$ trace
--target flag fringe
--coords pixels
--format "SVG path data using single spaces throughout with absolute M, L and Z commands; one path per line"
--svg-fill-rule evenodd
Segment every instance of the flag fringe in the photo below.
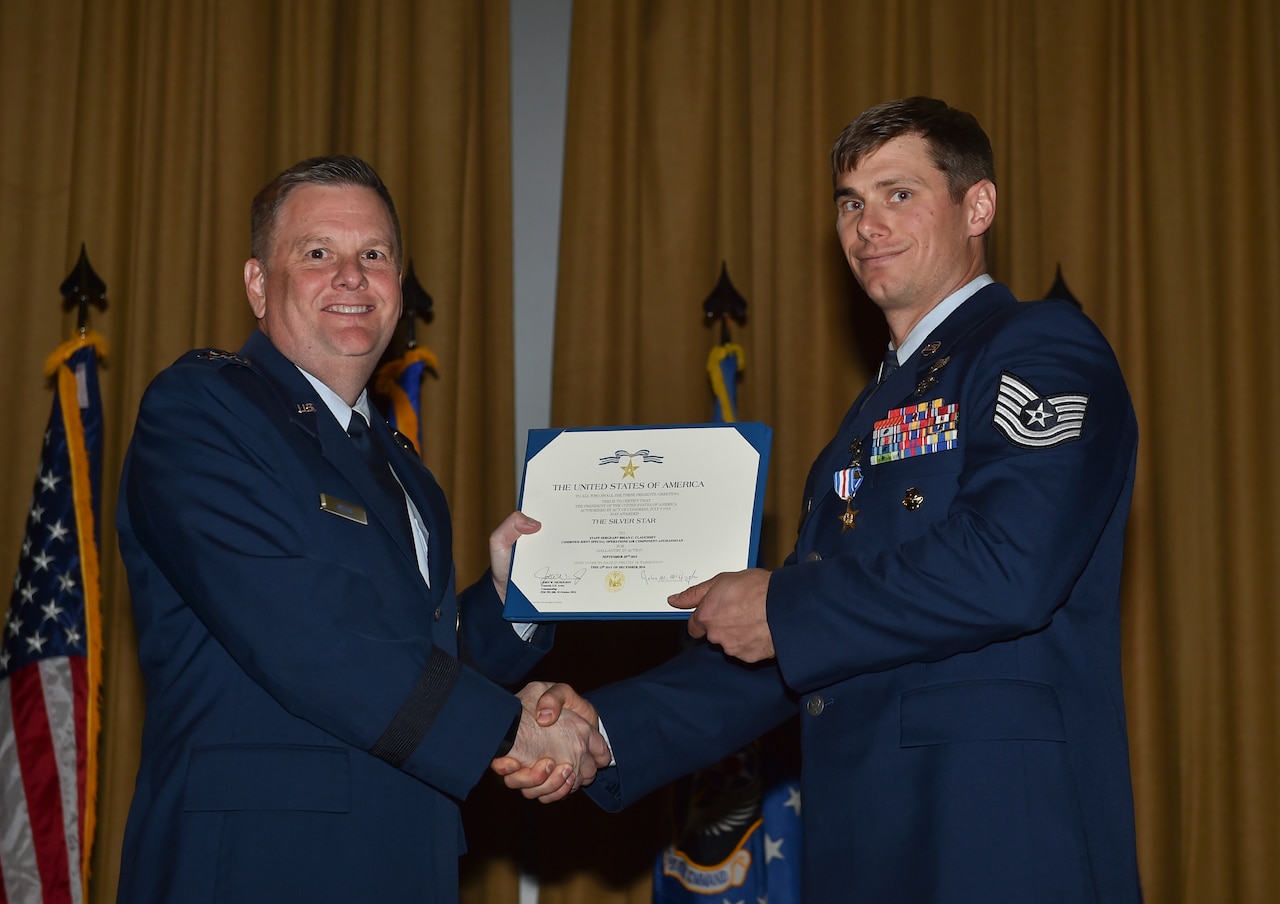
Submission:
M 83 333 L 63 342 L 48 355 L 44 363 L 43 373 L 47 376 L 53 376 L 66 361 L 77 351 L 87 346 L 95 347 L 99 361 L 107 356 L 107 343 L 105 337 L 93 330 L 88 330 Z
M 84 588 L 87 659 L 85 799 L 82 803 L 81 876 L 84 891 L 82 900 L 89 900 L 90 861 L 96 826 L 96 807 L 98 788 L 98 742 L 101 699 L 102 640 L 100 626 L 100 570 L 89 463 L 80 408 L 76 375 L 65 363 L 75 352 L 87 346 L 93 346 L 98 357 L 105 355 L 106 343 L 101 335 L 90 331 L 58 346 L 46 361 L 46 374 L 57 372 L 58 396 L 68 449 Z

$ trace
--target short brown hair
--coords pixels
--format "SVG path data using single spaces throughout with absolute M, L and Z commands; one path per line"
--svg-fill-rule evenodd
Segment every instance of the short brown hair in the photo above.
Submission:
M 892 139 L 905 135 L 918 135 L 926 142 L 934 165 L 945 176 L 952 200 L 958 203 L 970 187 L 983 179 L 995 183 L 994 158 L 989 138 L 973 115 L 951 107 L 939 99 L 917 96 L 886 102 L 869 108 L 847 125 L 835 141 L 831 153 L 831 165 L 833 182 L 845 173 L 855 169 L 863 159 Z
M 385 204 L 393 226 L 395 260 L 401 262 L 402 243 L 400 225 L 390 193 L 372 166 L 358 157 L 338 155 L 309 158 L 300 162 L 279 174 L 255 196 L 251 205 L 251 255 L 266 267 L 268 254 L 281 208 L 290 194 L 301 185 L 362 186 L 374 190 Z

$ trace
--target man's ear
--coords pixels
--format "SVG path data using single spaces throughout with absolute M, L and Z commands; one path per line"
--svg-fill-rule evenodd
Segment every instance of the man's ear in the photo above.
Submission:
M 247 298 L 256 319 L 262 320 L 265 314 L 266 306 L 265 267 L 255 258 L 251 258 L 244 264 L 244 279 Z
M 966 205 L 969 211 L 969 223 L 972 236 L 984 235 L 993 225 L 996 207 L 996 188 L 993 182 L 983 179 L 971 186 L 966 193 Z

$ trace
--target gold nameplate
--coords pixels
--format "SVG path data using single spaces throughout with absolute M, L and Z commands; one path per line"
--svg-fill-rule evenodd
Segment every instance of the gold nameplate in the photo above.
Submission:
M 366 510 L 361 506 L 347 502 L 325 493 L 320 493 L 320 509 L 361 524 L 368 524 Z

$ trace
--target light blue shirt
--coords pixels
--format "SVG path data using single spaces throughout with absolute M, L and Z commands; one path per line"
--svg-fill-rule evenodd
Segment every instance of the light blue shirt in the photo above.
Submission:
M 985 272 L 949 295 L 927 313 L 905 338 L 903 342 L 896 350 L 899 365 L 909 358 L 935 328 L 939 325 L 966 300 L 986 286 L 993 283 L 995 279 Z M 895 348 L 890 340 L 889 349 Z

